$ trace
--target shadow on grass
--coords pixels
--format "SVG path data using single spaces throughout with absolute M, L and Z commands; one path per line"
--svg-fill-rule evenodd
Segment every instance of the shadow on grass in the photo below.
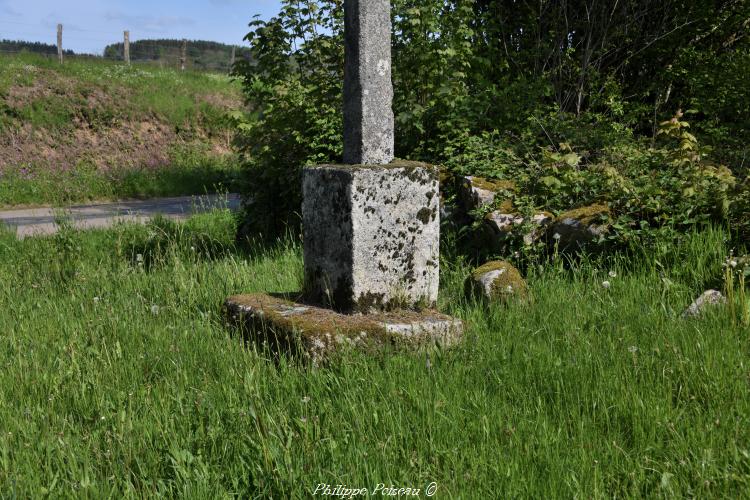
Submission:
M 145 198 L 208 194 L 223 192 L 235 192 L 237 185 L 237 170 L 229 168 L 219 168 L 215 166 L 205 167 L 170 167 L 157 170 L 135 170 L 126 172 L 117 182 L 118 197 L 125 198 Z

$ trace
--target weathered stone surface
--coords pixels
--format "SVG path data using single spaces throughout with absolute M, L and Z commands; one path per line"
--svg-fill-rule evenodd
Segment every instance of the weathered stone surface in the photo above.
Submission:
M 515 228 L 522 225 L 526 222 L 525 218 L 520 214 L 514 213 L 504 213 L 500 211 L 495 211 L 488 214 L 485 218 L 485 224 L 490 230 L 491 237 L 493 238 L 493 246 L 497 248 L 507 241 L 509 237 Z M 523 236 L 523 243 L 530 246 L 541 238 L 543 231 L 554 219 L 551 213 L 546 212 L 542 212 L 531 217 L 529 222 L 531 227 Z
M 610 231 L 609 217 L 610 211 L 606 205 L 600 204 L 583 207 L 566 212 L 557 217 L 550 227 L 549 233 L 557 243 L 560 250 L 582 248 L 587 244 L 598 240 Z
M 225 303 L 225 313 L 230 324 L 241 328 L 255 340 L 269 345 L 273 350 L 298 354 L 317 364 L 345 346 L 372 349 L 387 347 L 402 349 L 417 349 L 433 346 L 450 347 L 459 341 L 463 333 L 463 325 L 460 320 L 432 311 L 413 312 L 409 311 L 364 315 L 358 314 L 350 315 L 337 313 L 332 310 L 291 301 L 286 298 L 264 294 L 252 294 L 230 297 Z
M 486 263 L 475 270 L 467 280 L 467 292 L 482 297 L 491 301 L 497 301 L 506 302 L 512 299 L 523 300 L 528 299 L 528 286 L 518 270 L 511 264 L 505 261 L 492 261 Z
M 716 290 L 711 289 L 706 291 L 700 296 L 684 311 L 683 316 L 687 318 L 700 316 L 708 307 L 726 303 L 726 300 L 722 293 Z
M 345 22 L 344 118 L 344 162 L 350 164 L 387 164 L 394 159 L 394 115 L 392 110 L 393 90 L 391 76 L 391 31 L 390 0 L 344 0 Z
M 462 179 L 459 195 L 464 209 L 468 211 L 474 210 L 490 204 L 494 203 L 498 193 L 513 192 L 516 188 L 515 183 L 511 181 L 495 180 L 491 180 L 481 177 L 467 176 Z M 505 200 L 501 207 L 503 212 L 511 212 L 513 208 L 512 204 L 509 200 Z
M 364 165 L 348 166 L 324 165 L 305 168 L 303 174 L 303 211 L 305 278 L 305 292 L 309 301 L 347 312 L 366 312 L 393 308 L 422 306 L 430 307 L 437 301 L 439 278 L 439 188 L 437 169 L 424 163 L 398 161 L 387 165 Z

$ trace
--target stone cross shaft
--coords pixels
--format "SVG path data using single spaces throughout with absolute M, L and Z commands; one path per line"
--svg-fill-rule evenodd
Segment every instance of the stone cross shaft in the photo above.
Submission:
M 388 164 L 394 159 L 394 117 L 392 108 L 393 90 L 391 75 L 391 33 L 390 0 L 344 0 L 345 20 L 344 124 L 344 164 Z

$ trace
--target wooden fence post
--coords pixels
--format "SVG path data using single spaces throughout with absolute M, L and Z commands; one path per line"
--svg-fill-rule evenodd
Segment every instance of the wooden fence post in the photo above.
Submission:
M 182 41 L 181 56 L 180 60 L 181 66 L 181 71 L 185 71 L 186 61 L 187 41 L 188 40 L 184 39 Z
M 126 65 L 130 65 L 130 40 L 129 31 L 127 30 L 125 31 L 124 32 L 124 49 L 123 54 Z
M 57 28 L 57 47 L 59 63 L 62 64 L 63 62 L 63 52 L 62 43 L 63 25 L 58 23 Z

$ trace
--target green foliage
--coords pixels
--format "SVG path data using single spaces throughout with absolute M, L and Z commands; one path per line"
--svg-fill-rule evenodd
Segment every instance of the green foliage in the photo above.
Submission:
M 750 88 L 743 72 L 750 57 L 747 26 L 750 4 L 725 0 L 716 3 L 639 0 L 594 3 L 542 1 L 531 5 L 509 0 L 393 0 L 393 74 L 397 128 L 397 156 L 449 164 L 455 172 L 511 179 L 527 177 L 527 204 L 563 210 L 607 196 L 624 217 L 617 223 L 637 233 L 643 227 L 686 226 L 740 210 L 741 203 L 733 203 L 732 175 L 741 179 L 750 140 Z M 248 36 L 257 65 L 245 64 L 238 67 L 247 99 L 257 114 L 238 118 L 239 146 L 246 154 L 247 196 L 254 204 L 248 216 L 270 233 L 292 220 L 299 209 L 299 168 L 306 163 L 338 160 L 341 142 L 340 93 L 342 63 L 341 2 L 332 0 L 302 2 L 286 0 L 277 17 L 267 22 L 255 21 Z M 657 144 L 660 126 L 676 108 L 691 109 L 692 140 L 663 134 L 665 141 Z M 704 161 L 706 149 L 691 151 L 701 157 L 690 159 L 691 146 L 699 144 L 713 147 L 712 157 L 731 171 Z
M 688 130 L 690 125 L 679 111 L 672 119 L 661 123 L 657 135 L 664 140 L 653 148 L 648 140 L 616 135 L 600 130 L 587 137 L 581 118 L 571 118 L 577 124 L 575 137 L 584 144 L 593 145 L 598 149 L 590 149 L 561 142 L 554 146 L 543 145 L 543 140 L 527 131 L 523 139 L 505 138 L 496 132 L 473 136 L 451 144 L 451 156 L 444 164 L 457 175 L 474 175 L 514 181 L 516 189 L 495 201 L 498 205 L 508 200 L 523 213 L 538 213 L 543 210 L 559 213 L 569 209 L 599 203 L 607 203 L 611 211 L 611 223 L 614 229 L 607 237 L 608 242 L 626 245 L 639 241 L 653 242 L 659 238 L 671 239 L 695 226 L 732 221 L 740 227 L 747 227 L 747 213 L 741 213 L 746 205 L 742 191 L 738 193 L 736 179 L 727 167 L 709 162 L 708 152 Z M 547 141 L 566 137 L 566 128 L 557 117 L 546 122 L 538 121 L 538 126 Z M 524 225 L 513 232 L 519 240 L 528 229 Z M 476 215 L 479 219 L 495 207 L 488 207 Z
M 343 76 L 343 55 L 341 1 L 305 2 L 286 0 L 278 16 L 266 22 L 257 20 L 250 24 L 255 29 L 245 37 L 252 46 L 254 64 L 241 60 L 236 67 L 236 74 L 242 79 L 246 98 L 254 113 L 250 118 L 235 112 L 234 117 L 238 133 L 237 142 L 244 155 L 244 191 L 248 199 L 248 221 L 255 232 L 273 236 L 283 231 L 287 224 L 295 222 L 301 203 L 300 172 L 303 165 L 340 160 L 342 149 L 340 101 Z

